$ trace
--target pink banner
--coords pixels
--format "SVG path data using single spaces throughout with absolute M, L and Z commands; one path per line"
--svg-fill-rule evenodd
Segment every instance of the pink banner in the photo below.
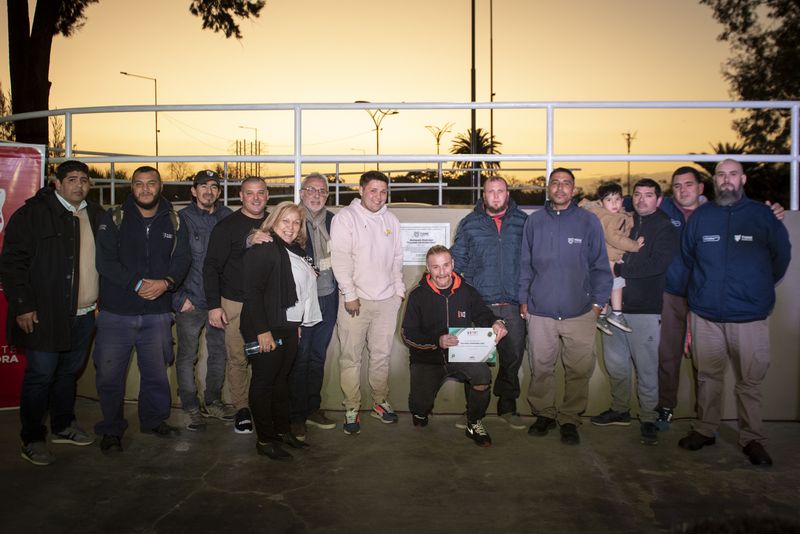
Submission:
M 2 247 L 6 220 L 29 198 L 33 196 L 39 188 L 43 171 L 43 156 L 39 149 L 27 146 L 0 144 L 0 231 L 0 247 Z M 0 286 L 0 408 L 14 407 L 18 405 L 25 365 L 24 349 L 8 344 L 6 333 L 7 303 L 5 294 Z

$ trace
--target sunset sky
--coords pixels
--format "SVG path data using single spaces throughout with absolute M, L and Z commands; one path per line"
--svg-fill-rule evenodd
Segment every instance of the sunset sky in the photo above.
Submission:
M 119 75 L 119 70 L 158 78 L 159 104 L 190 104 L 318 102 L 464 102 L 470 99 L 470 2 L 466 0 L 340 0 L 269 0 L 259 19 L 242 22 L 243 39 L 239 41 L 201 29 L 201 20 L 188 12 L 189 0 L 102 0 L 88 9 L 86 26 L 70 38 L 56 37 L 51 62 L 51 107 L 153 104 L 153 82 Z M 729 100 L 728 88 L 720 69 L 730 51 L 715 39 L 721 28 L 711 19 L 711 11 L 694 0 L 560 0 L 494 0 L 494 85 L 497 101 Z M 637 131 L 632 153 L 674 153 L 708 151 L 710 142 L 733 141 L 729 112 L 619 111 L 558 112 L 556 151 L 625 153 L 624 131 Z M 292 149 L 291 112 L 202 113 L 159 113 L 160 154 L 230 154 L 235 138 L 252 140 L 254 131 L 239 126 L 255 127 L 269 154 L 289 154 Z M 363 110 L 315 113 L 305 116 L 304 143 L 309 154 L 375 154 L 374 124 Z M 424 125 L 456 124 L 442 140 L 442 153 L 446 153 L 455 135 L 469 128 L 469 111 L 405 111 L 385 119 L 381 136 L 382 154 L 435 153 L 435 141 Z M 153 154 L 153 114 L 118 117 L 94 116 L 75 121 L 78 149 Z M 544 152 L 544 111 L 495 111 L 495 133 L 504 154 Z M 477 0 L 477 57 L 478 101 L 489 101 L 489 0 Z M 0 14 L 3 89 L 9 89 L 5 8 Z M 625 164 L 582 164 L 587 177 L 621 172 Z M 670 168 L 674 165 L 633 164 L 634 172 Z M 478 113 L 478 127 L 489 128 L 488 111 Z M 289 168 L 270 164 L 272 172 L 285 172 Z

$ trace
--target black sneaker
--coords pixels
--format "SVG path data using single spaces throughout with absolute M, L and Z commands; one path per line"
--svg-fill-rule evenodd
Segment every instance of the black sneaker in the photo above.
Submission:
M 154 435 L 158 437 L 169 438 L 174 436 L 180 434 L 179 429 L 168 424 L 164 420 L 155 427 L 147 429 L 140 429 L 141 433 Z
M 640 425 L 641 443 L 645 445 L 658 445 L 658 428 L 655 423 L 651 422 L 645 422 Z
M 234 418 L 234 431 L 238 434 L 251 434 L 253 430 L 252 416 L 249 408 L 244 407 L 237 411 Z
M 538 416 L 536 422 L 528 428 L 528 435 L 545 436 L 552 429 L 556 428 L 556 421 L 551 418 L 543 416 Z
M 429 422 L 428 415 L 422 416 L 416 414 L 412 414 L 412 418 L 413 426 L 418 427 L 424 427 L 428 425 Z
M 692 451 L 695 451 L 707 446 L 715 444 L 715 437 L 708 437 L 693 430 L 683 438 L 679 440 L 678 444 L 681 448 Z
M 631 422 L 630 411 L 620 412 L 609 409 L 602 413 L 596 416 L 592 416 L 590 419 L 591 423 L 597 426 L 607 426 L 611 425 L 624 426 L 630 426 Z
M 743 447 L 743 453 L 748 456 L 749 460 L 753 465 L 760 466 L 771 466 L 773 463 L 771 458 L 759 441 L 752 440 Z
M 117 452 L 122 452 L 123 450 L 121 443 L 121 439 L 119 436 L 106 434 L 105 436 L 104 434 L 100 443 L 100 449 L 103 454 L 109 454 Z
M 466 436 L 474 441 L 477 446 L 484 447 L 491 447 L 492 443 L 491 438 L 483 425 L 481 419 L 472 424 L 468 422 L 465 431 Z
M 659 431 L 665 431 L 669 430 L 671 425 L 671 421 L 673 417 L 673 410 L 670 408 L 662 407 L 658 407 L 656 410 L 658 415 L 657 419 L 655 423 Z
M 265 443 L 261 442 L 257 442 L 257 446 L 256 446 L 258 454 L 266 456 L 273 460 L 280 461 L 292 461 L 293 457 L 290 453 L 286 451 L 276 442 L 269 442 Z
M 561 442 L 568 445 L 578 445 L 580 442 L 580 437 L 578 433 L 577 428 L 575 424 L 568 423 L 560 426 Z

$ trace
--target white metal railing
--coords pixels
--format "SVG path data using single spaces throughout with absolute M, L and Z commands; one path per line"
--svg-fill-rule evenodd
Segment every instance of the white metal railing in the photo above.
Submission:
M 73 157 L 72 119 L 76 115 L 94 114 L 211 111 L 293 111 L 294 133 L 293 153 L 284 155 L 238 156 L 227 154 L 210 154 L 199 156 L 136 156 L 122 155 L 81 157 L 88 164 L 102 163 L 191 162 L 218 162 L 223 164 L 242 162 L 271 163 L 291 163 L 294 168 L 295 201 L 299 201 L 299 188 L 303 163 L 411 163 L 423 161 L 441 164 L 451 162 L 544 162 L 547 177 L 558 161 L 581 162 L 716 162 L 726 154 L 584 154 L 556 153 L 554 149 L 555 129 L 555 111 L 569 109 L 616 109 L 620 110 L 643 109 L 653 110 L 660 109 L 788 109 L 791 114 L 791 136 L 790 153 L 778 155 L 754 154 L 730 154 L 741 162 L 771 162 L 788 163 L 790 168 L 790 210 L 800 210 L 800 156 L 798 150 L 800 139 L 800 101 L 676 101 L 654 102 L 632 101 L 627 102 L 489 102 L 467 103 L 409 103 L 405 102 L 258 104 L 127 106 L 113 106 L 74 108 L 35 112 L 0 117 L 0 123 L 53 116 L 63 116 L 66 149 L 63 157 L 50 159 L 55 163 Z M 425 154 L 390 155 L 313 155 L 304 153 L 302 141 L 303 114 L 312 111 L 365 110 L 378 109 L 436 110 L 541 109 L 546 111 L 546 148 L 544 153 L 514 154 L 441 155 Z

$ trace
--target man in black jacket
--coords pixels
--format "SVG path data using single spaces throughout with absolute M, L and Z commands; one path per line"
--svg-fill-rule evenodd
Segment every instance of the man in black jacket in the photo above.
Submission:
M 629 405 L 630 401 L 632 369 L 636 372 L 640 411 L 639 415 L 641 442 L 646 445 L 656 445 L 658 438 L 656 425 L 658 397 L 658 348 L 660 336 L 660 314 L 667 270 L 679 246 L 679 234 L 666 214 L 658 208 L 662 201 L 661 190 L 657 182 L 650 179 L 642 179 L 635 184 L 633 198 L 635 213 L 630 239 L 644 238 L 644 246 L 637 252 L 624 254 L 622 263 L 614 264 L 614 275 L 624 277 L 627 283 L 623 291 L 623 311 L 634 332 L 628 333 L 620 331 L 611 336 L 603 336 L 605 366 L 608 371 L 612 397 L 611 407 L 600 415 L 591 418 L 592 424 L 600 426 L 614 425 L 623 426 L 630 425 Z
M 54 188 L 44 187 L 13 214 L 6 229 L 0 269 L 3 286 L 8 298 L 8 338 L 13 344 L 26 347 L 27 363 L 23 380 L 20 405 L 22 457 L 36 465 L 48 465 L 56 459 L 44 444 L 47 430 L 43 422 L 49 410 L 53 443 L 90 445 L 95 439 L 77 426 L 74 410 L 76 381 L 84 366 L 95 322 L 94 313 L 98 295 L 98 276 L 96 271 L 94 234 L 103 212 L 99 205 L 86 199 L 90 186 L 87 164 L 71 160 L 58 165 Z
M 136 348 L 140 380 L 138 411 L 141 432 L 167 437 L 177 433 L 176 429 L 167 424 L 171 408 L 171 392 L 166 370 L 173 360 L 171 294 L 186 276 L 191 260 L 186 225 L 180 225 L 170 203 L 161 194 L 161 178 L 157 169 L 145 165 L 135 170 L 132 177 L 131 194 L 119 208 L 109 209 L 102 220 L 97 233 L 97 269 L 101 276 L 100 289 L 100 311 L 97 321 L 98 332 L 93 357 L 96 369 L 96 383 L 103 419 L 95 425 L 96 434 L 102 435 L 101 452 L 122 451 L 121 438 L 127 427 L 123 406 L 126 376 L 132 349 Z
M 426 259 L 427 272 L 409 295 L 401 331 L 404 342 L 410 349 L 410 387 L 409 404 L 414 426 L 426 426 L 433 407 L 435 396 L 445 379 L 452 378 L 467 383 L 470 387 L 467 402 L 467 416 L 466 435 L 479 446 L 488 447 L 492 442 L 481 421 L 485 415 L 490 399 L 491 371 L 485 362 L 470 363 L 449 361 L 448 348 L 458 345 L 458 338 L 449 332 L 449 327 L 492 327 L 498 343 L 507 333 L 504 321 L 497 318 L 485 304 L 476 290 L 454 272 L 454 261 L 448 248 L 437 244 L 427 252 Z

